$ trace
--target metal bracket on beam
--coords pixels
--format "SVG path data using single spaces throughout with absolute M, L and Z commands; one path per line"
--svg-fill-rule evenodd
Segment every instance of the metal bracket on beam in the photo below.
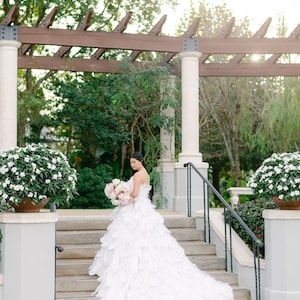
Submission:
M 10 26 L 0 25 L 0 40 L 18 40 L 18 30 L 17 26 Z
M 184 53 L 186 51 L 199 51 L 199 43 L 197 38 L 184 38 L 183 41 L 183 49 Z

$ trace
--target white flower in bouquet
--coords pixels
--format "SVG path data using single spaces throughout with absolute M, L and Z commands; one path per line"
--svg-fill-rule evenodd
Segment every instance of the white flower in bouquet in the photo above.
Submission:
M 107 198 L 112 200 L 112 199 L 116 198 L 115 191 L 114 193 L 115 185 L 114 187 L 113 183 L 108 183 L 110 184 L 106 184 L 104 191 L 105 194 Z
M 130 188 L 128 183 L 124 181 L 122 181 L 118 179 L 113 179 L 111 183 L 106 184 L 104 191 L 105 194 L 108 199 L 110 199 L 112 204 L 116 206 L 122 205 L 126 205 L 132 202 L 133 202 L 133 198 L 130 195 Z

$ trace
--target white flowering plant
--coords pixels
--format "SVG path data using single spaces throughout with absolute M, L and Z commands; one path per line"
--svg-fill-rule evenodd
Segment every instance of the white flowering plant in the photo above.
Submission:
M 247 185 L 252 188 L 255 194 L 262 198 L 269 199 L 276 197 L 283 201 L 300 200 L 300 152 L 294 152 L 292 153 L 274 153 L 268 158 L 264 160 L 262 164 L 250 178 Z
M 130 196 L 130 188 L 128 183 L 119 179 L 113 179 L 111 183 L 106 184 L 104 191 L 105 194 L 108 199 L 110 199 L 112 204 L 116 206 L 122 205 L 126 205 L 132 203 L 134 199 Z
M 77 182 L 76 170 L 71 167 L 65 155 L 60 151 L 52 149 L 45 144 L 31 144 L 24 147 L 15 147 L 9 150 L 4 151 L 0 151 L 0 197 L 2 206 L 11 203 L 18 203 L 23 201 L 25 197 L 31 198 L 31 203 L 39 203 L 47 198 L 51 198 L 51 202 L 62 203 L 69 203 L 69 200 L 73 198 L 76 193 L 76 180 Z

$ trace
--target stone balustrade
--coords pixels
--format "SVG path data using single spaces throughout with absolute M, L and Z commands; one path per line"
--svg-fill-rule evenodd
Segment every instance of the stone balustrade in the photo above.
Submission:
M 252 188 L 244 187 L 232 187 L 228 189 L 229 192 L 231 197 L 230 198 L 231 203 L 232 207 L 236 206 L 239 202 L 239 196 L 242 195 L 253 195 L 253 191 Z

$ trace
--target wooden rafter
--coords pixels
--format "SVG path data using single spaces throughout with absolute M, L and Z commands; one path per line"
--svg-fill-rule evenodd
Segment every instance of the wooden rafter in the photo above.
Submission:
M 151 30 L 148 34 L 148 35 L 152 35 L 156 36 L 160 34 L 162 30 L 162 28 L 167 18 L 167 15 L 164 15 Z M 130 55 L 132 61 L 134 61 L 138 56 L 141 52 L 142 51 L 134 50 Z
M 19 4 L 15 4 L 15 5 L 11 7 L 11 8 L 5 17 L 0 23 L 0 25 L 5 25 L 7 26 L 13 23 L 14 21 L 15 23 L 15 18 L 19 8 Z
M 122 33 L 125 31 L 130 20 L 132 15 L 132 12 L 128 12 L 126 15 L 114 29 L 113 32 Z M 107 49 L 100 48 L 93 54 L 92 58 L 94 59 L 98 59 L 103 55 L 106 50 Z
M 77 30 L 81 30 L 83 31 L 87 30 L 87 29 L 90 25 L 90 20 L 93 13 L 93 9 L 91 7 L 86 13 L 86 14 L 82 21 L 77 28 Z M 62 57 L 73 47 L 67 46 L 63 46 L 53 55 L 56 56 Z
M 38 27 L 45 28 L 49 28 L 53 23 L 55 17 L 58 11 L 58 8 L 56 7 L 55 6 L 49 14 L 48 14 L 44 20 Z M 23 55 L 32 47 L 32 44 L 22 44 L 20 50 Z
M 268 29 L 271 23 L 272 19 L 273 18 L 268 18 L 265 22 L 260 28 L 252 37 L 253 38 L 263 38 L 267 32 Z M 234 57 L 230 62 L 233 63 L 240 63 L 246 55 L 246 53 L 242 54 L 239 54 Z
M 232 32 L 232 28 L 233 28 L 235 22 L 235 18 L 232 18 L 223 28 L 219 34 L 218 33 L 217 38 L 227 38 L 230 34 Z M 209 57 L 212 54 L 203 53 L 200 59 L 200 64 L 205 62 Z
M 300 35 L 300 24 L 298 24 L 296 28 L 294 30 L 288 37 L 288 39 L 295 39 L 299 37 Z M 275 63 L 282 54 L 274 54 L 265 62 L 269 63 L 273 63 L 271 64 Z

